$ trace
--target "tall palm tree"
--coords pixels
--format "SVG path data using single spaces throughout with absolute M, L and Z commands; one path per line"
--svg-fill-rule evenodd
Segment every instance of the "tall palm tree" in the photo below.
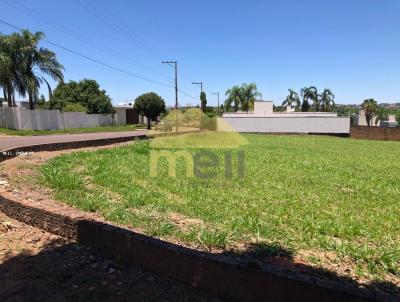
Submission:
M 45 83 L 49 91 L 49 98 L 52 94 L 50 85 L 46 78 L 48 76 L 56 81 L 63 82 L 63 73 L 64 67 L 57 61 L 55 53 L 45 48 L 39 47 L 39 43 L 45 35 L 41 32 L 32 33 L 28 30 L 24 30 L 19 34 L 15 34 L 14 39 L 17 41 L 19 49 L 19 60 L 21 64 L 21 70 L 23 81 L 25 85 L 25 91 L 19 91 L 23 95 L 28 94 L 29 100 L 29 106 L 32 111 L 34 108 L 34 103 L 35 95 L 37 95 L 41 84 Z
M 362 105 L 361 105 L 365 113 L 367 125 L 370 126 L 371 126 L 371 122 L 373 114 L 376 112 L 377 108 L 377 102 L 373 99 L 367 99 L 363 101 Z
M 389 115 L 387 111 L 383 106 L 379 106 L 376 111 L 375 125 L 378 125 L 379 122 L 387 121 L 389 116 Z
M 243 83 L 241 87 L 241 110 L 248 112 L 249 110 L 253 110 L 254 108 L 254 103 L 257 99 L 262 97 L 261 93 L 257 91 L 257 86 L 254 82 L 249 84 Z
M 2 89 L 4 98 L 7 102 L 9 107 L 15 106 L 15 99 L 14 97 L 15 87 L 23 89 L 21 83 L 18 79 L 19 79 L 17 69 L 16 54 L 17 52 L 14 44 L 9 36 L 0 35 L 0 86 Z
M 332 110 L 335 105 L 334 99 L 335 97 L 331 90 L 329 89 L 324 89 L 324 90 L 320 96 L 320 98 L 321 110 L 324 112 L 328 112 L 332 111 Z
M 294 90 L 288 88 L 289 94 L 284 101 L 283 100 L 282 106 L 293 106 L 299 107 L 301 106 L 301 102 L 299 96 Z
M 227 111 L 231 111 L 233 105 L 233 111 L 238 111 L 240 103 L 241 103 L 242 95 L 242 91 L 240 86 L 236 85 L 226 91 L 225 96 L 226 94 L 227 98 L 225 101 L 225 110 Z
M 318 97 L 317 88 L 313 86 L 309 86 L 311 87 L 305 87 L 301 89 L 301 94 L 303 99 L 302 110 L 303 112 L 308 111 L 309 107 L 310 107 L 309 102 L 309 100 L 312 100 L 315 110 L 318 111 L 319 109 L 319 104 Z
M 225 110 L 230 111 L 233 109 L 235 112 L 239 110 L 239 108 L 243 111 L 248 111 L 254 109 L 254 103 L 258 98 L 262 96 L 260 92 L 257 91 L 257 87 L 255 83 L 248 84 L 244 83 L 240 86 L 236 85 L 226 91 L 225 95 L 228 97 L 225 101 Z

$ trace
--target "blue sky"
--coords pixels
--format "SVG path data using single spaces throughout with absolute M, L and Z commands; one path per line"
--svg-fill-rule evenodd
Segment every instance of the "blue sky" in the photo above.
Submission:
M 192 85 L 191 81 L 203 81 L 209 103 L 216 104 L 216 96 L 210 94 L 219 90 L 222 101 L 225 91 L 232 85 L 255 81 L 265 100 L 272 100 L 279 105 L 286 96 L 288 87 L 297 90 L 307 85 L 315 85 L 321 90 L 326 87 L 332 89 L 336 96 L 336 103 L 360 103 L 363 99 L 372 97 L 382 102 L 399 102 L 398 91 L 400 79 L 400 0 L 336 0 L 224 1 L 189 1 L 67 0 L 0 0 L 1 19 L 17 26 L 45 32 L 47 39 L 106 63 L 158 82 L 173 85 L 173 69 L 161 64 L 161 60 L 178 59 L 179 88 L 197 99 L 180 94 L 180 105 L 198 104 L 199 88 Z M 65 80 L 96 79 L 112 98 L 114 103 L 132 101 L 141 93 L 153 91 L 161 95 L 169 105 L 174 103 L 174 89 L 147 82 L 93 63 L 44 42 L 44 46 L 56 51 L 59 60 L 65 67 Z M 14 30 L 0 23 L 0 32 L 9 33 Z M 57 22 L 44 21 L 42 15 Z

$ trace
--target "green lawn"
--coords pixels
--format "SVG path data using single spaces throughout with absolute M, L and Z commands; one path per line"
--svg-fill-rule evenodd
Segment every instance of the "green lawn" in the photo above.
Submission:
M 137 130 L 139 126 L 133 125 L 124 125 L 120 126 L 106 126 L 102 127 L 84 128 L 72 128 L 68 129 L 50 130 L 16 130 L 4 128 L 0 128 L 0 134 L 4 134 L 12 136 L 29 136 L 46 135 L 63 134 L 84 133 L 105 132 L 124 131 Z
M 184 176 L 184 160 L 178 160 L 177 179 L 167 177 L 166 161 L 160 160 L 158 177 L 149 177 L 149 142 L 138 142 L 129 146 L 89 152 L 81 151 L 56 158 L 41 167 L 42 181 L 55 190 L 56 198 L 83 210 L 101 213 L 107 220 L 136 227 L 153 236 L 173 239 L 207 248 L 239 248 L 251 243 L 262 243 L 275 245 L 293 253 L 310 255 L 309 261 L 316 263 L 323 262 L 326 254 L 333 255 L 341 262 L 353 265 L 356 274 L 370 278 L 381 278 L 389 275 L 397 279 L 400 275 L 400 160 L 400 144 L 396 142 L 367 141 L 342 138 L 310 136 L 245 135 L 250 144 L 240 147 L 245 153 L 245 178 L 226 179 L 222 165 L 224 150 L 213 150 L 218 154 L 221 164 L 216 178 L 202 179 Z M 234 158 L 237 151 L 231 150 Z

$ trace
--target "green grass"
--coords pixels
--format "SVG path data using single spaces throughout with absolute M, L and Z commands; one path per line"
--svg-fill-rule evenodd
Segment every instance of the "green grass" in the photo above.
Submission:
M 242 180 L 235 176 L 231 179 L 225 179 L 222 162 L 224 154 L 223 150 L 213 150 L 218 154 L 221 164 L 216 178 L 206 180 L 184 176 L 185 165 L 182 159 L 177 161 L 177 179 L 168 178 L 165 161 L 160 160 L 158 177 L 149 177 L 149 142 L 139 142 L 129 146 L 91 152 L 79 152 L 61 156 L 50 161 L 41 168 L 43 182 L 55 190 L 56 198 L 85 211 L 98 212 L 108 220 L 139 228 L 150 235 L 177 239 L 184 242 L 198 244 L 206 248 L 227 248 L 249 243 L 272 244 L 282 254 L 289 250 L 295 254 L 304 251 L 314 251 L 313 262 L 320 263 L 318 251 L 334 253 L 339 261 L 351 261 L 357 273 L 364 276 L 380 277 L 390 274 L 396 278 L 400 276 L 400 205 L 400 144 L 395 142 L 368 141 L 316 136 L 276 136 L 246 135 L 249 144 L 239 148 L 245 152 L 246 177 Z
M 85 133 L 106 132 L 125 131 L 136 130 L 142 127 L 134 125 L 123 125 L 121 126 L 108 126 L 88 128 L 72 128 L 68 129 L 48 130 L 16 130 L 4 128 L 0 128 L 0 134 L 4 134 L 12 136 L 30 136 L 45 135 L 64 134 Z

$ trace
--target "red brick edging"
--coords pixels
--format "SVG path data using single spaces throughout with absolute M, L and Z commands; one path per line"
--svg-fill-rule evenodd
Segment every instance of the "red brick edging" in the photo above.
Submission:
M 247 301 L 351 301 L 357 302 L 378 300 L 382 301 L 389 300 L 376 297 L 368 290 L 345 285 L 336 281 L 326 280 L 308 280 L 293 276 L 288 271 L 286 275 L 272 269 L 268 270 L 251 268 L 248 264 L 239 262 L 231 257 L 223 257 L 194 250 L 140 234 L 124 228 L 85 218 L 74 218 L 23 204 L 0 196 L 0 210 L 10 217 L 57 235 L 74 239 L 82 244 L 98 249 L 102 252 L 111 256 L 121 257 L 155 273 L 186 283 L 209 292 L 236 300 Z

